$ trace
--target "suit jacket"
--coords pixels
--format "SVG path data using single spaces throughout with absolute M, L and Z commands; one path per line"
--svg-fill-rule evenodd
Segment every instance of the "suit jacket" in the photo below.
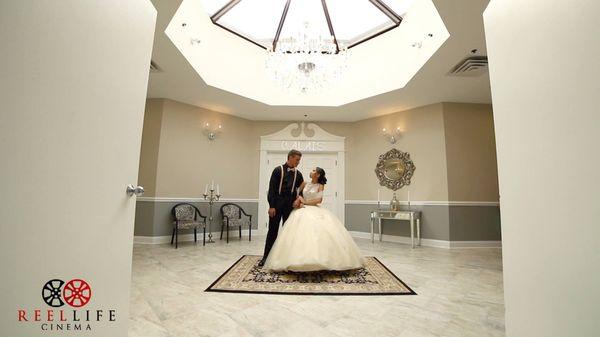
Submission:
M 291 207 L 297 195 L 297 190 L 304 180 L 300 171 L 297 171 L 296 180 L 294 183 L 294 170 L 288 170 L 289 168 L 288 164 L 283 164 L 284 177 L 282 182 L 281 175 L 281 165 L 274 168 L 272 172 L 269 184 L 269 188 L 267 197 L 270 208 Z M 281 182 L 281 194 L 279 192 Z

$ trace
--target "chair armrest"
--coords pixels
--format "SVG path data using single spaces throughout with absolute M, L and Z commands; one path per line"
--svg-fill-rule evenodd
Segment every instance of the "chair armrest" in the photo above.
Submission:
M 250 216 L 251 218 L 251 215 L 245 212 L 244 209 L 242 209 L 241 207 L 239 208 L 241 212 L 242 213 L 247 216 Z
M 244 223 L 246 223 L 246 221 L 248 225 L 251 226 L 252 226 L 252 215 L 248 215 L 244 218 L 246 219 L 243 219 Z
M 196 210 L 196 216 L 198 216 L 204 220 L 205 222 L 207 218 L 208 217 L 203 215 L 198 211 L 200 210 Z

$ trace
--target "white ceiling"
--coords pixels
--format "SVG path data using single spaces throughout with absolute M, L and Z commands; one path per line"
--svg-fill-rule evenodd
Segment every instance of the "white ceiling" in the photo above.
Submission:
M 164 31 L 181 3 L 181 0 L 152 0 L 158 12 L 154 49 L 152 59 L 162 70 L 151 73 L 148 91 L 148 98 L 167 98 L 225 113 L 253 120 L 306 120 L 319 121 L 354 121 L 439 102 L 456 102 L 491 103 L 488 73 L 478 77 L 451 77 L 446 75 L 454 65 L 470 54 L 471 49 L 478 49 L 477 55 L 485 54 L 485 43 L 482 18 L 482 14 L 489 0 L 433 0 L 433 1 L 451 36 L 446 41 L 404 88 L 396 90 L 337 107 L 301 106 L 271 106 L 207 85 L 167 36 Z

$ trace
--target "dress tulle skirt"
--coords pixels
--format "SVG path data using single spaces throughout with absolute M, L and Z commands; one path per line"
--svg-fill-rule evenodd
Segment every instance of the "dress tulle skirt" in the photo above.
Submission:
M 333 213 L 326 209 L 316 206 L 306 206 L 293 211 L 281 229 L 265 263 L 265 269 L 276 271 L 295 271 L 302 272 L 324 270 L 348 270 L 363 267 L 364 259 L 358 247 L 344 226 Z

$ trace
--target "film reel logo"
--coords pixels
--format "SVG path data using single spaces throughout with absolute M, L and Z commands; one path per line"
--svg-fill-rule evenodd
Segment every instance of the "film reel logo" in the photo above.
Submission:
M 87 304 L 91 300 L 92 292 L 90 285 L 84 279 L 72 279 L 66 283 L 62 280 L 58 279 L 52 279 L 45 283 L 42 289 L 42 298 L 46 304 L 52 307 L 62 307 L 66 302 L 69 306 L 78 308 Z

